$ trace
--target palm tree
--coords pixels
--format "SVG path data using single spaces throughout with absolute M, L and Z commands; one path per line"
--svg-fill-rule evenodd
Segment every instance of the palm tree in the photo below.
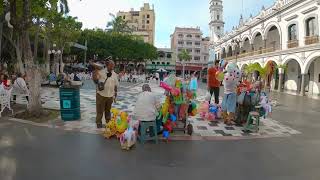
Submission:
M 185 61 L 189 61 L 193 58 L 192 57 L 186 49 L 185 49 L 181 51 L 178 55 L 179 60 L 182 61 L 183 69 L 183 78 L 185 78 Z
M 119 16 L 117 17 L 113 14 L 110 13 L 110 15 L 113 19 L 113 20 L 107 23 L 107 28 L 111 28 L 109 30 L 110 32 L 123 33 L 130 33 L 128 34 L 132 33 L 132 29 L 129 27 L 128 22 L 123 20 L 122 17 Z

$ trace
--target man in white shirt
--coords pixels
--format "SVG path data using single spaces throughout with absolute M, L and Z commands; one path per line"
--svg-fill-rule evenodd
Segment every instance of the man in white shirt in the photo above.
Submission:
M 119 86 L 118 75 L 114 72 L 114 68 L 115 64 L 111 59 L 107 63 L 107 68 L 102 69 L 97 72 L 97 77 L 96 77 L 99 83 L 103 83 L 104 85 L 104 89 L 100 91 L 97 88 L 96 99 L 96 105 L 97 115 L 96 120 L 97 128 L 102 128 L 102 120 L 103 114 L 105 115 L 105 119 L 107 124 L 111 119 L 111 114 L 110 109 L 111 111 L 112 104 L 117 96 L 117 90 Z
M 158 110 L 160 106 L 160 102 L 159 102 L 157 97 L 153 92 L 152 94 L 151 89 L 149 85 L 148 84 L 144 84 L 142 88 L 142 92 L 143 91 L 138 97 L 135 105 L 134 114 L 135 119 L 141 121 L 155 121 L 158 114 Z

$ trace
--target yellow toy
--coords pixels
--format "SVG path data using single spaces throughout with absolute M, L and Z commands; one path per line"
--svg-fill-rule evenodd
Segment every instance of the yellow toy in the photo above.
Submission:
M 120 134 L 124 133 L 128 127 L 128 114 L 125 112 L 121 112 L 120 115 L 120 119 L 117 120 L 116 129 L 117 129 L 117 133 Z
M 115 135 L 116 135 L 117 130 L 116 125 L 116 121 L 113 119 L 111 120 L 107 123 L 106 128 L 104 132 L 104 137 L 109 139 L 110 138 Z
M 117 124 L 116 120 L 120 112 L 118 109 L 114 108 L 112 108 L 111 111 L 112 115 L 113 115 L 111 120 L 106 124 L 106 128 L 103 134 L 104 137 L 110 139 L 113 135 L 114 137 L 117 133 Z

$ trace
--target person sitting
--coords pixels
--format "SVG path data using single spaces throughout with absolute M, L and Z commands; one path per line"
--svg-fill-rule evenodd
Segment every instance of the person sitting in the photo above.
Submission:
M 13 101 L 16 102 L 16 95 L 17 94 L 27 95 L 25 96 L 27 101 L 29 101 L 29 90 L 25 81 L 22 75 L 22 73 L 18 73 L 17 75 L 17 79 L 14 81 L 13 86 L 13 94 L 14 94 L 13 97 Z
M 0 80 L 1 78 L 1 84 L 3 85 L 4 89 L 8 90 L 8 89 L 12 88 L 9 86 L 11 86 L 10 81 L 8 75 L 4 74 L 2 74 Z
M 157 119 L 158 111 L 160 107 L 160 103 L 158 99 L 154 93 L 153 94 L 150 87 L 148 84 L 144 84 L 142 87 L 142 93 L 138 96 L 134 110 L 134 120 L 141 122 L 142 121 L 146 121 L 148 122 L 153 121 L 157 121 Z M 157 122 L 157 128 L 158 132 L 160 131 L 161 121 L 159 122 Z

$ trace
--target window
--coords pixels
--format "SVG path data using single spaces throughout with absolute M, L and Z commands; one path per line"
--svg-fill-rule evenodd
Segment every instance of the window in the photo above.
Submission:
M 190 38 L 192 38 L 192 36 L 193 35 L 189 34 L 185 37 Z
M 198 54 L 200 54 L 201 50 L 200 49 L 196 49 L 195 52 Z
M 170 62 L 167 62 L 167 65 L 170 65 Z
M 165 62 L 162 62 L 162 65 L 165 65 Z
M 145 25 L 142 25 L 142 29 L 145 29 Z
M 217 14 L 217 20 L 221 19 L 220 18 L 219 14 L 218 16 Z
M 187 49 L 187 52 L 192 53 L 192 49 Z
M 204 61 L 208 60 L 207 59 L 207 56 L 204 56 Z
M 184 49 L 178 49 L 178 52 L 180 52 Z
M 187 42 L 188 47 L 189 46 L 192 46 L 192 42 Z
M 142 20 L 142 23 L 145 24 L 145 20 Z
M 317 18 L 313 17 L 306 20 L 306 36 L 316 36 L 317 34 L 316 29 L 317 31 L 317 26 L 316 19 Z
M 194 59 L 195 61 L 199 61 L 200 60 L 200 56 L 195 56 Z
M 123 19 L 127 18 L 125 17 L 127 16 L 123 16 Z
M 182 41 L 178 41 L 179 46 L 180 45 L 183 45 L 185 43 Z
M 199 35 L 194 36 L 197 38 L 201 38 L 201 36 Z
M 217 26 L 217 29 L 220 30 L 220 26 Z
M 157 65 L 160 65 L 160 62 L 157 62 Z
M 199 42 L 195 42 L 195 43 L 196 46 L 200 46 L 201 43 Z
M 156 62 L 152 62 L 153 66 L 155 63 Z
M 147 18 L 150 18 L 150 15 L 148 13 Z
M 179 34 L 178 36 L 179 38 L 183 38 L 183 34 Z
M 288 29 L 289 41 L 296 40 L 297 40 L 297 25 L 295 24 L 291 24 L 293 25 L 290 25 Z
M 171 54 L 167 54 L 167 58 L 170 58 L 168 59 L 172 58 L 172 55 Z
M 149 22 L 151 21 L 147 20 L 147 24 L 151 23 Z

